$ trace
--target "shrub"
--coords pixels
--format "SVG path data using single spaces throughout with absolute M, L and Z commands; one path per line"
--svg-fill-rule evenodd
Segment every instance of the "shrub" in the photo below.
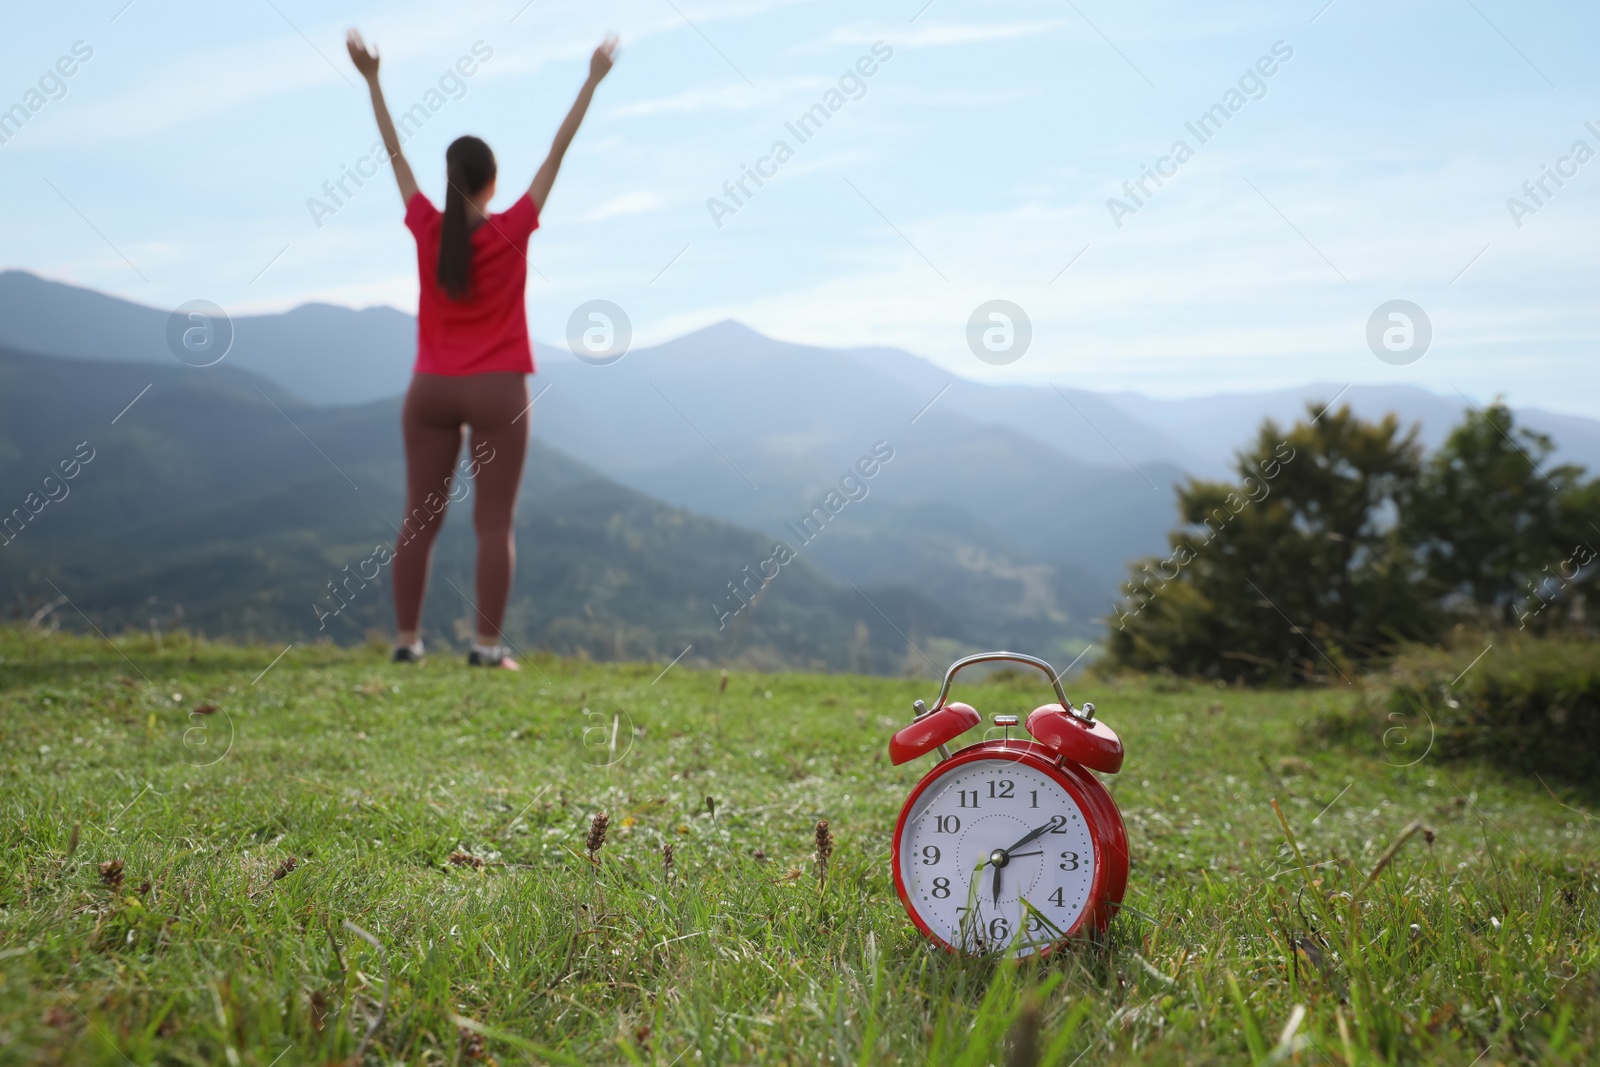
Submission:
M 1398 729 L 1430 738 L 1434 755 L 1447 760 L 1480 759 L 1517 772 L 1562 780 L 1600 794 L 1600 642 L 1576 636 L 1533 638 L 1502 633 L 1479 641 L 1461 641 L 1452 649 L 1407 647 L 1390 666 L 1387 685 L 1344 717 L 1322 721 L 1317 731 L 1324 737 L 1370 734 L 1386 741 Z

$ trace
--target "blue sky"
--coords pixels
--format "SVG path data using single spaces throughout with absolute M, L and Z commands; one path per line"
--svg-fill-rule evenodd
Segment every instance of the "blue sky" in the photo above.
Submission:
M 533 245 L 529 304 L 536 337 L 561 339 L 571 310 L 596 297 L 624 306 L 642 345 L 732 316 L 776 337 L 825 345 L 899 345 L 973 378 L 1189 395 L 1327 381 L 1404 382 L 1600 417 L 1595 375 L 1600 158 L 1576 163 L 1575 141 L 1600 151 L 1595 42 L 1600 14 L 1593 4 L 1486 0 L 1145 3 L 940 0 L 855 3 L 710 0 L 346 4 L 292 0 L 95 2 L 13 9 L 0 52 L 0 109 L 20 103 L 80 40 L 94 53 L 31 101 L 43 104 L 0 146 L 1 262 L 162 307 L 204 297 L 236 313 L 316 301 L 415 308 L 414 259 L 398 196 L 384 171 L 317 224 L 307 202 L 366 155 L 377 136 L 362 88 L 341 49 L 344 28 L 358 25 L 383 51 L 385 90 L 396 113 L 420 101 L 475 44 L 492 51 L 405 146 L 425 191 L 440 193 L 443 147 L 463 131 L 484 135 L 501 159 L 501 209 L 527 183 L 582 78 L 588 52 L 607 30 L 622 34 L 622 53 L 567 161 Z M 1399 367 L 1377 360 L 1365 339 L 1372 311 L 1393 298 L 1416 302 L 1432 321 L 1433 343 L 1421 360 Z M 1017 303 L 1032 319 L 1033 343 L 1021 360 L 995 368 L 967 349 L 967 318 L 994 298 Z M 879 40 L 893 52 L 803 145 L 784 125 L 820 102 Z M 784 139 L 794 153 L 732 213 L 716 219 L 707 202 Z M 1221 129 L 1203 143 L 1185 126 L 1219 102 L 1278 44 L 1293 55 L 1245 84 Z M 1167 179 L 1135 205 L 1122 190 L 1184 139 L 1194 153 Z M 1570 174 L 1533 203 L 1522 187 L 1558 164 Z M 1114 221 L 1109 197 L 1138 208 Z M 1514 221 L 1507 199 L 1538 208 Z

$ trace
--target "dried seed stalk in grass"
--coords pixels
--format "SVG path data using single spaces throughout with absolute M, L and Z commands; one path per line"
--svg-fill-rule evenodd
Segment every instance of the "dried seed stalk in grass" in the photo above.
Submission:
M 728 684 L 729 676 L 727 670 L 723 669 L 720 674 L 720 679 L 718 692 L 719 696 L 725 692 Z
M 1388 866 L 1408 840 L 1419 832 L 1424 834 L 1426 842 L 1431 845 L 1435 837 L 1434 831 L 1426 826 L 1419 820 L 1415 820 L 1404 828 L 1399 837 L 1389 846 L 1365 881 L 1352 897 L 1352 906 L 1378 878 L 1384 869 Z
M 462 1058 L 471 1061 L 480 1061 L 485 1059 L 486 1055 L 485 1041 L 483 1035 L 465 1027 L 457 1027 L 461 1045 Z
M 321 990 L 315 990 L 310 993 L 308 1004 L 308 1011 L 309 1021 L 313 1029 L 319 1034 L 323 1032 L 326 1019 L 330 1009 L 330 1003 L 328 998 Z
M 834 840 L 827 820 L 823 819 L 817 823 L 815 832 L 816 846 L 817 874 L 819 887 L 825 887 L 829 868 L 829 863 L 834 847 Z
M 124 862 L 121 857 L 103 862 L 99 866 L 100 877 L 104 885 L 114 890 L 120 889 L 124 880 Z
M 451 853 L 448 857 L 449 865 L 479 869 L 485 867 L 485 862 L 482 858 L 457 850 Z
M 674 847 L 671 842 L 664 844 L 662 850 L 664 873 L 667 880 L 670 881 L 674 878 L 675 870 Z
M 1010 1032 L 1008 1067 L 1036 1067 L 1040 1060 L 1039 1042 L 1040 1026 L 1040 1009 L 1037 1001 L 1030 997 L 1023 1002 L 1017 1019 Z
M 1302 960 L 1311 971 L 1324 977 L 1328 975 L 1328 967 L 1322 947 L 1309 937 L 1299 936 L 1291 939 L 1290 944 L 1293 951 L 1292 960 L 1297 976 Z
M 81 822 L 74 822 L 69 835 L 66 852 L 67 857 L 69 858 L 76 852 L 80 839 Z
M 597 813 L 593 819 L 586 840 L 586 847 L 591 863 L 597 863 L 597 854 L 605 844 L 610 815 L 603 811 Z

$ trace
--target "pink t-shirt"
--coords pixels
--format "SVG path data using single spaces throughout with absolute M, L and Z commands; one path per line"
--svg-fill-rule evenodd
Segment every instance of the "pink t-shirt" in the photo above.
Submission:
M 505 212 L 494 214 L 472 232 L 471 287 L 467 299 L 452 301 L 436 281 L 442 214 L 420 191 L 407 203 L 405 223 L 416 238 L 420 287 L 416 373 L 457 376 L 493 372 L 533 373 L 534 365 L 526 316 L 525 293 L 528 262 L 525 254 L 532 233 L 538 226 L 538 209 L 530 197 L 524 194 Z

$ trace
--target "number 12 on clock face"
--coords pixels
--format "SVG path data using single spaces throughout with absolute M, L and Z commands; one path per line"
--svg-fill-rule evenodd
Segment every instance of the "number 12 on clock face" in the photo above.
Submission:
M 906 805 L 896 837 L 896 881 L 915 922 L 926 935 L 954 950 L 1024 956 L 1052 948 L 1080 926 L 1094 896 L 1096 868 L 1095 844 L 1082 805 L 1048 761 L 1019 754 L 951 761 L 948 769 L 930 776 Z

